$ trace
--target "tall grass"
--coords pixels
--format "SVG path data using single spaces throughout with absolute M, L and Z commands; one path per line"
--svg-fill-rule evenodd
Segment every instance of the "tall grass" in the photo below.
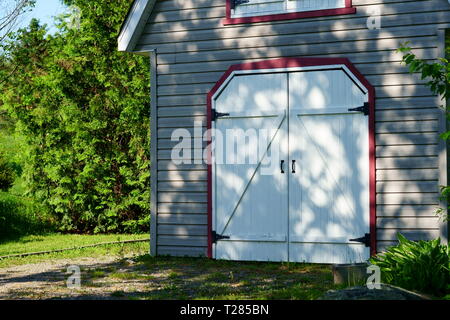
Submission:
M 3 114 L 0 118 L 0 153 L 14 170 L 16 178 L 12 187 L 6 192 L 0 192 L 0 242 L 18 239 L 23 236 L 34 234 L 42 234 L 48 231 L 52 231 L 52 222 L 48 215 L 46 215 L 43 207 L 32 199 L 24 196 L 26 189 L 26 185 L 25 180 L 22 176 L 22 168 L 26 162 L 26 154 L 22 151 L 25 143 L 24 138 L 16 133 L 14 129 L 14 121 Z
M 0 242 L 16 239 L 26 235 L 37 234 L 42 234 L 53 230 L 51 218 L 46 215 L 42 207 L 31 199 L 4 192 L 0 192 Z

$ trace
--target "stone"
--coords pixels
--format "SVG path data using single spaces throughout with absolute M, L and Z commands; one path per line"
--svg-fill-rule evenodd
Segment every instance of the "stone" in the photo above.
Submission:
M 360 263 L 358 264 L 336 264 L 331 266 L 332 272 L 333 274 L 334 284 L 343 284 L 349 286 L 355 286 L 363 284 L 366 282 L 367 275 L 367 271 L 368 263 Z
M 357 286 L 348 288 L 341 290 L 330 290 L 322 297 L 318 300 L 428 300 L 428 298 L 422 295 L 397 287 L 390 285 L 385 284 L 381 284 L 381 289 L 369 289 L 364 286 Z

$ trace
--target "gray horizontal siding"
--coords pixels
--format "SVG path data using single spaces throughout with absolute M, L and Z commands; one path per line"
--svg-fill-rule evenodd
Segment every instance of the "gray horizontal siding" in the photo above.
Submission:
M 414 240 L 431 238 L 439 235 L 439 222 L 433 211 L 438 205 L 441 160 L 439 146 L 440 118 L 438 97 L 433 96 L 418 75 L 410 75 L 406 67 L 400 64 L 401 54 L 394 52 L 402 43 L 409 41 L 416 54 L 423 59 L 432 60 L 441 54 L 437 29 L 450 23 L 449 6 L 447 0 L 353 0 L 358 14 L 253 24 L 223 26 L 222 21 L 225 15 L 225 0 L 166 0 L 157 2 L 154 13 L 147 24 L 136 48 L 140 51 L 156 48 L 158 52 L 157 134 L 158 188 L 158 254 L 185 255 L 206 255 L 207 207 L 206 203 L 207 173 L 205 165 L 191 164 L 176 165 L 170 162 L 172 149 L 178 142 L 171 140 L 173 128 L 183 127 L 192 133 L 195 123 L 206 127 L 206 94 L 231 64 L 288 56 L 347 57 L 376 88 L 377 226 L 379 249 L 395 243 L 396 233 L 401 232 Z M 366 25 L 368 8 L 374 5 L 382 6 L 382 30 L 367 30 Z
M 425 145 L 384 145 L 376 147 L 376 155 L 378 158 L 387 157 L 392 157 L 394 156 L 403 157 L 428 156 L 437 156 L 438 152 L 438 144 L 427 144 Z
M 169 224 L 170 225 L 159 224 L 158 227 L 158 234 L 161 235 L 170 235 L 193 236 L 202 236 L 206 234 L 207 232 L 207 226 L 205 225 L 184 225 L 182 226 L 178 225 L 174 226 Z
M 377 192 L 380 193 L 435 193 L 439 191 L 439 186 L 438 181 L 411 181 L 411 183 L 406 184 L 402 182 L 390 181 L 381 181 L 377 183 Z
M 204 247 L 193 247 L 173 246 L 159 245 L 158 248 L 158 254 L 161 255 L 177 256 L 182 257 L 186 256 L 193 257 L 202 257 L 206 256 L 206 248 Z
M 412 204 L 400 206 L 396 205 L 385 205 L 377 204 L 377 216 L 379 219 L 385 217 L 392 217 L 396 218 L 409 217 L 437 217 L 434 213 L 435 207 L 431 207 L 428 205 L 416 205 Z
M 378 229 L 377 233 L 377 237 L 378 241 L 392 241 L 396 240 L 399 232 L 401 232 L 403 235 L 412 240 L 427 240 L 440 237 L 440 232 L 438 228 L 430 229 L 423 229 L 417 230 L 403 229 L 398 228 L 396 229 Z

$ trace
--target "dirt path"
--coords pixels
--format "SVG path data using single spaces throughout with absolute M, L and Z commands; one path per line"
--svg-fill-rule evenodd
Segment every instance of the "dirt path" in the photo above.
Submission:
M 321 296 L 329 289 L 334 288 L 330 268 L 324 265 L 293 264 L 219 261 L 201 258 L 152 257 L 145 255 L 132 257 L 106 256 L 98 258 L 88 258 L 57 260 L 5 268 L 0 268 L 0 299 L 212 299 L 315 299 Z M 81 288 L 67 288 L 67 279 L 71 274 L 66 272 L 69 266 L 79 266 L 81 273 Z
M 103 275 L 106 270 L 110 272 L 125 273 L 133 272 L 134 261 L 130 259 L 120 259 L 117 257 L 103 256 L 105 257 L 57 260 L 11 267 L 0 269 L 0 299 L 103 299 L 120 298 L 113 296 L 119 292 L 126 292 L 130 290 L 134 292 L 144 290 L 148 284 L 141 279 L 103 279 L 98 275 Z M 67 280 L 71 273 L 67 273 L 68 266 L 78 266 L 81 270 L 81 288 L 67 288 Z

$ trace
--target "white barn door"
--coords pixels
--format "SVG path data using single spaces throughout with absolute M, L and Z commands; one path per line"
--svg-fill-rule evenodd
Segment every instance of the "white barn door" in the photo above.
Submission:
M 362 243 L 349 241 L 369 234 L 369 154 L 368 117 L 362 113 L 348 110 L 363 105 L 368 101 L 367 90 L 361 88 L 355 80 L 341 68 L 330 69 L 235 75 L 215 97 L 213 107 L 223 115 L 212 122 L 217 135 L 213 138 L 213 210 L 212 229 L 216 235 L 213 247 L 213 257 L 217 259 L 267 261 L 282 261 L 324 263 L 345 263 L 366 261 L 369 257 L 369 248 Z
M 214 123 L 217 134 L 214 139 L 214 191 L 214 209 L 213 230 L 218 234 L 230 238 L 217 241 L 213 247 L 213 256 L 218 259 L 268 261 L 288 261 L 287 231 L 287 174 L 280 171 L 279 158 L 287 160 L 287 74 L 266 74 L 264 75 L 248 75 L 235 77 L 217 99 L 215 105 L 216 112 L 229 113 L 229 116 L 218 118 Z
M 296 72 L 289 75 L 290 100 L 289 121 L 289 153 L 291 168 L 289 179 L 289 261 L 323 263 L 338 263 L 361 262 L 367 260 L 370 254 L 368 247 L 361 243 L 348 241 L 369 234 L 369 158 L 368 117 L 359 112 L 349 112 L 348 109 L 361 106 L 367 101 L 367 97 L 355 83 L 341 70 L 331 70 L 318 72 Z

